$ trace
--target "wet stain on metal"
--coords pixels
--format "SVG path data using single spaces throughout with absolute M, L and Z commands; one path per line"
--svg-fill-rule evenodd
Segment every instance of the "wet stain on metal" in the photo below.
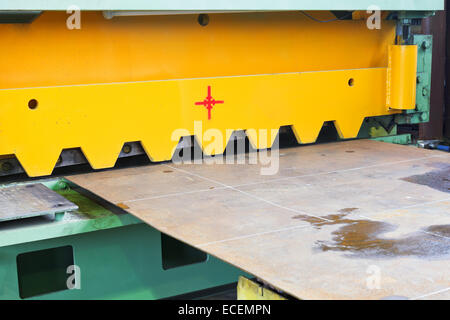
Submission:
M 427 228 L 427 231 L 432 233 L 443 237 L 448 237 L 450 240 L 450 225 L 435 225 Z
M 432 166 L 436 169 L 421 175 L 415 175 L 408 177 L 400 179 L 408 182 L 427 186 L 437 190 L 449 193 L 450 191 L 450 164 L 444 163 L 433 163 Z
M 383 234 L 397 230 L 397 226 L 385 222 L 370 220 L 346 218 L 347 213 L 327 215 L 322 219 L 305 215 L 298 215 L 293 218 L 302 220 L 308 222 L 316 229 L 320 229 L 324 226 L 337 225 L 342 225 L 336 230 L 332 232 L 332 240 L 328 241 L 318 240 L 315 244 L 314 250 L 322 252 L 331 251 L 343 252 L 347 257 L 358 258 L 379 258 L 384 259 L 405 256 L 413 256 L 423 258 L 434 258 L 438 259 L 444 257 L 447 259 L 450 257 L 450 225 L 433 225 L 428 227 L 406 235 L 400 238 L 391 238 L 383 237 Z
M 342 208 L 344 209 L 340 209 L 339 212 L 342 213 L 348 213 L 352 212 L 356 210 L 358 210 L 358 208 Z

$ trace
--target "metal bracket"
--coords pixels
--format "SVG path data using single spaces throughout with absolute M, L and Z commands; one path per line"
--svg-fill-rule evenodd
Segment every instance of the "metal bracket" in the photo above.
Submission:
M 416 107 L 412 110 L 407 110 L 403 113 L 395 116 L 395 120 L 397 124 L 415 124 L 429 121 L 430 101 L 431 74 L 432 58 L 432 35 L 413 35 L 413 43 L 418 46 L 417 64 L 416 87 Z

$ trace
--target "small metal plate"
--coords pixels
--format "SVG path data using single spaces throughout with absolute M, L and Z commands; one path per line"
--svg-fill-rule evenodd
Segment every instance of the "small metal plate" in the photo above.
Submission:
M 37 184 L 32 184 L 0 188 L 0 222 L 5 221 L 25 218 L 50 214 L 76 210 L 78 207 L 74 204 L 42 184 L 36 183 Z

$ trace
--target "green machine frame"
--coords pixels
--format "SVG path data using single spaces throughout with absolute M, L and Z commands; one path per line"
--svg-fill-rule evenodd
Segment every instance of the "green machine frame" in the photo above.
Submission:
M 0 224 L 0 299 L 156 299 L 167 298 L 236 282 L 239 276 L 245 273 L 213 257 L 209 256 L 166 236 L 127 213 L 110 211 L 108 204 L 80 193 L 62 180 L 50 180 L 42 183 L 79 206 L 79 210 L 54 219 L 43 217 L 22 219 Z

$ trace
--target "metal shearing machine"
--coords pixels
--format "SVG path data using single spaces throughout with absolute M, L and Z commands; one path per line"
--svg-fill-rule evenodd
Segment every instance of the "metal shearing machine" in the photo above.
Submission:
M 238 298 L 264 299 L 383 298 L 397 295 L 415 299 L 450 286 L 450 276 L 447 270 L 450 241 L 448 211 L 450 198 L 443 175 L 448 177 L 450 158 L 442 153 L 405 146 L 411 143 L 411 135 L 400 128 L 429 121 L 433 37 L 421 33 L 421 21 L 444 9 L 444 0 L 248 1 L 140 1 L 6 1 L 0 1 L 0 138 L 0 299 L 153 299 L 210 295 L 213 288 L 237 287 Z M 249 153 L 272 152 L 285 134 L 291 137 L 295 146 L 279 150 L 280 168 L 274 176 L 260 176 L 254 165 L 172 164 L 173 156 L 194 147 L 207 159 L 219 158 L 232 141 L 246 140 Z M 410 279 L 401 264 L 417 270 L 441 270 L 435 284 Z M 377 291 L 366 288 L 367 268 L 374 264 L 388 278 Z M 333 268 L 353 274 L 346 289 L 330 280 L 344 277 Z M 436 219 L 410 218 L 419 202 L 427 206 L 421 209 Z M 335 132 L 334 141 L 322 144 L 326 132 Z M 420 251 L 413 244 L 426 243 L 430 251 Z M 399 217 L 385 210 L 400 210 Z M 347 230 L 370 224 L 368 229 Z

